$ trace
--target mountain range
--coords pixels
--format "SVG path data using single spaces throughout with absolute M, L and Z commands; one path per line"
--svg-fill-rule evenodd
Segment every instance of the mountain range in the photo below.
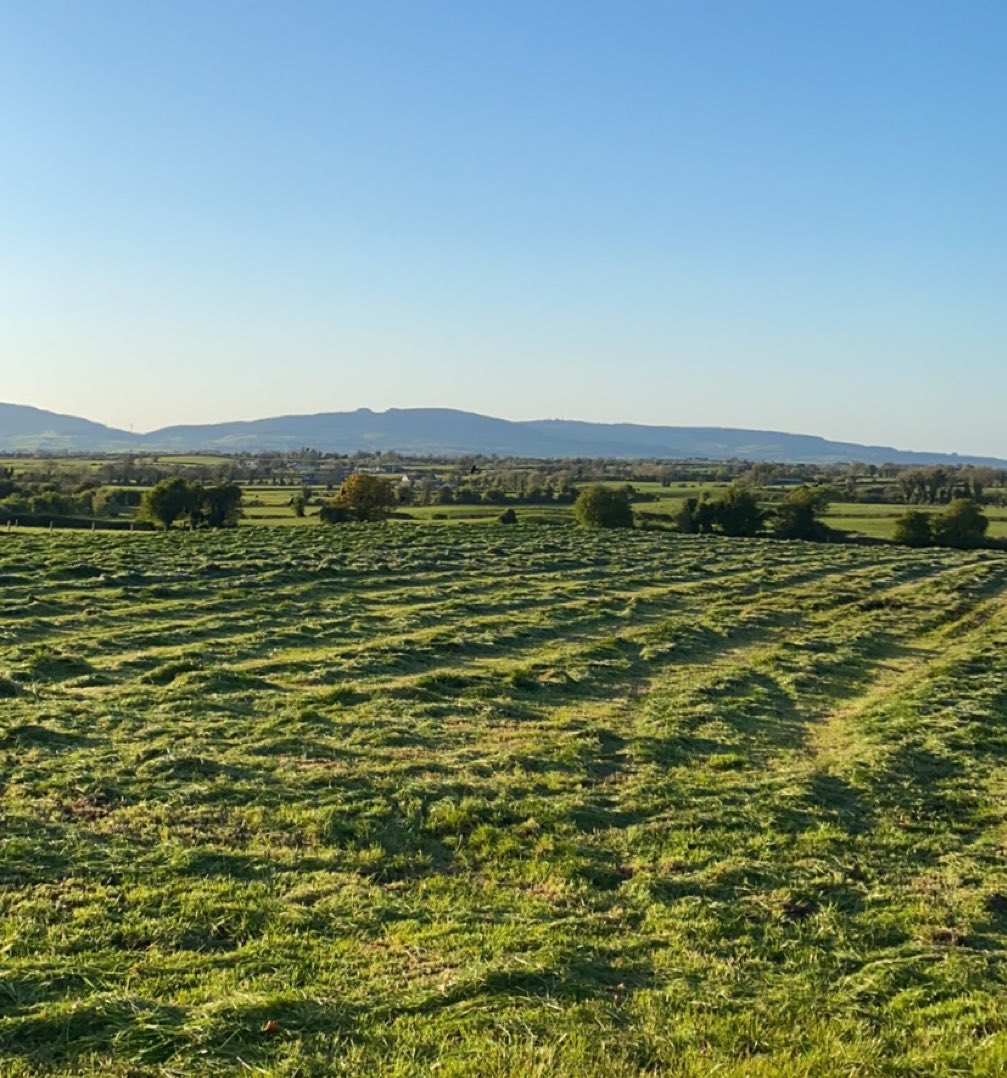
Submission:
M 450 456 L 476 454 L 546 458 L 596 457 L 773 461 L 823 464 L 856 461 L 866 463 L 1007 465 L 1007 460 L 832 441 L 812 435 L 733 428 L 594 423 L 568 420 L 510 421 L 452 409 L 391 409 L 380 413 L 366 409 L 198 425 L 171 426 L 140 435 L 87 420 L 21 405 L 0 403 L 0 452 L 202 452 L 233 453 L 311 449 L 328 452 L 396 450 L 405 454 Z

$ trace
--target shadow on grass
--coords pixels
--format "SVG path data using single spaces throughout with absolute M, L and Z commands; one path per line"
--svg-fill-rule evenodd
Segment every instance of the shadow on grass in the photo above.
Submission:
M 194 849 L 186 852 L 184 859 L 174 868 L 179 875 L 190 875 L 204 879 L 223 878 L 232 878 L 242 880 L 256 880 L 272 875 L 276 870 L 271 860 L 265 857 L 212 849 Z
M 587 768 L 590 778 L 597 782 L 605 782 L 617 774 L 626 770 L 629 763 L 629 757 L 626 751 L 627 743 L 625 738 L 608 729 L 601 729 L 594 731 L 597 742 L 597 751 L 589 762 Z
M 593 833 L 607 830 L 624 828 L 647 820 L 647 814 L 639 811 L 629 811 L 619 808 L 613 798 L 606 796 L 592 796 L 584 804 L 569 806 L 564 815 L 564 822 L 571 825 L 581 832 Z
M 29 821 L 30 839 L 8 824 L 7 839 L 0 862 L 0 886 L 18 887 L 61 879 L 72 871 L 74 862 L 69 853 L 66 842 L 66 827 L 33 818 Z
M 0 744 L 20 748 L 36 748 L 56 752 L 64 752 L 99 744 L 98 740 L 75 731 L 59 730 L 33 723 L 24 723 L 8 728 L 0 738 Z
M 961 836 L 963 827 L 971 820 L 970 829 L 977 835 L 983 830 L 974 815 L 980 800 L 980 793 L 967 778 L 968 757 L 937 752 L 918 743 L 906 742 L 894 750 L 884 762 L 882 770 L 875 776 L 872 786 L 872 798 L 880 807 L 908 812 L 923 826 L 932 827 L 936 819 L 944 819 Z
M 548 968 L 536 970 L 525 969 L 492 971 L 454 986 L 446 992 L 428 998 L 414 1005 L 396 1010 L 396 1014 L 429 1014 L 479 998 L 554 1000 L 565 1003 L 576 1003 L 600 998 L 611 999 L 613 995 L 657 986 L 658 981 L 653 969 L 647 962 L 629 961 L 616 965 L 610 956 L 600 953 L 584 955 L 574 955 Z
M 58 1064 L 96 1052 L 115 1052 L 118 1056 L 134 1055 L 149 1063 L 164 1062 L 187 1043 L 181 1027 L 186 1015 L 182 1008 L 154 1003 L 141 998 L 108 996 L 86 999 L 66 999 L 56 1003 L 38 1005 L 0 1020 L 0 1052 L 30 1057 L 37 1064 Z
M 354 1037 L 360 1021 L 359 1009 L 340 1002 L 309 999 L 280 994 L 256 1000 L 215 1006 L 208 1014 L 189 1008 L 158 1003 L 136 996 L 108 996 L 36 1006 L 0 1019 L 0 1050 L 8 1055 L 26 1057 L 39 1066 L 72 1064 L 75 1059 L 105 1055 L 147 1067 L 175 1063 L 190 1065 L 195 1052 L 206 1061 L 239 1062 L 243 1069 L 267 1063 L 289 1038 L 323 1034 Z
M 716 718 L 728 725 L 747 742 L 757 742 L 773 748 L 795 748 L 803 745 L 807 738 L 808 716 L 798 707 L 793 698 L 774 677 L 762 671 L 751 670 L 743 672 L 735 672 L 700 691 L 700 695 L 714 704 Z
M 862 792 L 841 778 L 819 770 L 811 776 L 806 798 L 802 804 L 778 809 L 774 815 L 773 828 L 786 834 L 795 835 L 818 826 L 824 822 L 834 823 L 851 835 L 864 834 L 873 827 L 875 820 L 874 809 Z

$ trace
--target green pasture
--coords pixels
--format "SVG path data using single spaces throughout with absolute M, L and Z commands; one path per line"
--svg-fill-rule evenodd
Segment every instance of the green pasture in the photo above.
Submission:
M 302 518 L 295 514 L 291 501 L 300 494 L 301 488 L 288 486 L 278 487 L 252 485 L 244 487 L 242 525 L 318 525 L 318 505 L 308 505 Z M 328 492 L 321 492 L 321 497 L 332 497 Z
M 245 484 L 242 526 L 318 526 L 319 504 L 332 497 L 334 492 L 324 487 L 310 487 L 310 501 L 302 518 L 295 515 L 291 500 L 300 494 L 302 486 Z M 570 504 L 508 504 L 430 505 L 413 504 L 402 506 L 399 514 L 402 520 L 424 523 L 494 523 L 506 507 L 512 505 L 520 520 L 537 523 L 567 523 L 573 518 Z M 893 539 L 896 519 L 910 507 L 939 513 L 941 506 L 907 506 L 902 503 L 872 503 L 834 502 L 823 518 L 834 529 L 881 539 Z M 635 502 L 634 508 L 639 512 L 674 518 L 687 498 L 716 497 L 727 483 L 697 482 L 674 482 L 666 486 L 658 482 L 641 482 L 634 485 L 638 493 L 653 496 L 656 500 Z M 987 506 L 983 509 L 990 520 L 989 534 L 991 538 L 1007 538 L 1007 508 Z M 159 460 L 194 464 L 214 461 L 212 457 L 163 457 Z M 119 512 L 120 519 L 129 519 L 136 510 L 125 508 Z M 24 465 L 25 461 L 9 458 L 13 465 Z M 622 486 L 623 482 L 612 482 L 607 485 Z M 98 468 L 99 461 L 87 462 Z
M 832 504 L 822 519 L 832 528 L 885 539 L 894 538 L 895 521 L 909 509 L 918 509 L 939 514 L 943 506 L 908 506 L 904 504 L 842 503 L 837 502 Z M 1007 537 L 1007 508 L 984 506 L 983 511 L 990 521 L 987 535 L 992 538 Z
M 572 523 L 572 509 L 570 505 L 500 505 L 472 505 L 422 506 L 410 505 L 401 507 L 399 514 L 400 518 L 426 523 L 460 523 L 464 522 L 494 524 L 507 508 L 512 508 L 520 521 Z
M 436 528 L 386 525 L 159 533 L 0 532 L 0 949 L 0 1074 L 14 1078 L 217 1076 L 707 1076 L 1001 1075 L 1007 1068 L 1007 560 L 1001 553 L 838 546 L 537 527 Z
M 208 454 L 154 454 L 138 459 L 168 466 L 178 466 L 213 467 L 227 462 L 227 458 L 218 455 Z
M 35 458 L 31 457 L 0 457 L 0 469 L 11 472 L 15 479 L 33 473 L 42 467 L 46 470 L 54 469 L 58 472 L 96 472 L 104 462 L 100 460 L 75 457 Z

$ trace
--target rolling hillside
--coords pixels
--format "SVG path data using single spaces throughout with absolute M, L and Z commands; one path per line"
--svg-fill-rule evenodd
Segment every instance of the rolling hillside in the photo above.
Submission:
M 346 453 L 361 450 L 395 450 L 405 453 L 437 455 L 487 454 L 546 458 L 583 457 L 735 459 L 816 463 L 859 461 L 867 463 L 935 463 L 1007 466 L 1007 460 L 838 442 L 810 435 L 733 428 L 607 424 L 562 420 L 510 421 L 452 409 L 391 409 L 380 413 L 367 409 L 198 425 L 171 426 L 140 435 L 85 420 L 21 405 L 0 404 L 0 451 L 64 451 L 69 452 L 138 451 L 202 451 L 221 452 L 294 451 L 304 448 Z

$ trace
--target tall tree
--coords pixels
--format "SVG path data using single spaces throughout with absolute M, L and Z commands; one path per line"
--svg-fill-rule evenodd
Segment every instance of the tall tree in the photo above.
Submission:
M 174 477 L 162 480 L 145 494 L 141 503 L 141 516 L 161 525 L 165 530 L 169 529 L 176 520 L 184 516 L 192 517 L 198 513 L 203 489 L 181 477 Z
M 397 503 L 397 497 L 392 482 L 386 478 L 365 473 L 354 473 L 343 483 L 338 495 L 326 510 L 332 510 L 321 514 L 323 521 L 335 523 L 341 520 L 352 520 L 360 522 L 380 521 L 388 517 Z
M 203 517 L 207 525 L 216 528 L 237 526 L 241 511 L 242 492 L 241 487 L 233 483 L 226 483 L 208 487 L 203 491 L 202 508 Z

